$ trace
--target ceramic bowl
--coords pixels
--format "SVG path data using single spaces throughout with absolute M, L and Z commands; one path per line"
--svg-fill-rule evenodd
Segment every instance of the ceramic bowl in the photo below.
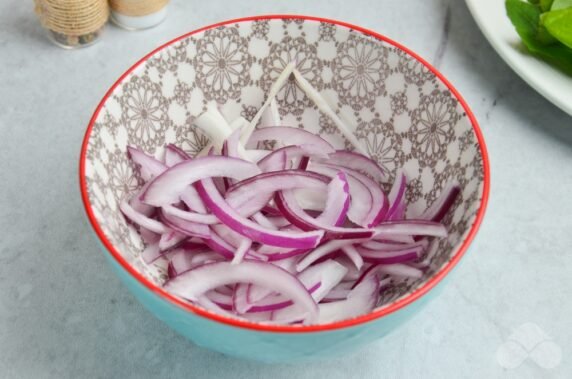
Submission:
M 377 33 L 336 21 L 300 16 L 259 16 L 220 23 L 188 33 L 156 49 L 131 67 L 109 90 L 95 111 L 87 130 L 81 154 L 80 169 L 81 190 L 87 215 L 113 269 L 141 303 L 157 317 L 198 345 L 234 356 L 268 362 L 292 362 L 345 354 L 385 335 L 421 309 L 436 292 L 436 288 L 458 263 L 470 244 L 482 220 L 488 196 L 489 180 L 488 160 L 482 135 L 468 106 L 448 81 L 424 60 L 403 46 Z M 209 141 L 192 123 L 211 103 L 219 103 L 224 115 L 231 119 L 240 115 L 250 120 L 261 105 L 270 87 L 285 65 L 295 59 L 305 78 L 337 107 L 338 112 L 350 121 L 359 140 L 393 180 L 396 170 L 403 166 L 410 179 L 407 191 L 408 215 L 418 214 L 432 204 L 449 181 L 458 180 L 462 194 L 444 219 L 450 235 L 435 245 L 424 258 L 429 267 L 422 279 L 401 281 L 385 292 L 378 307 L 369 314 L 330 324 L 302 326 L 271 326 L 242 321 L 215 314 L 167 293 L 160 286 L 166 275 L 160 267 L 147 267 L 139 258 L 144 245 L 136 231 L 126 223 L 118 208 L 119 201 L 137 190 L 143 183 L 126 155 L 126 145 L 136 145 L 151 154 L 160 155 L 165 144 L 174 143 L 194 155 Z M 328 118 L 321 114 L 293 80 L 289 80 L 276 97 L 285 124 L 305 128 L 321 135 L 339 148 L 351 148 Z

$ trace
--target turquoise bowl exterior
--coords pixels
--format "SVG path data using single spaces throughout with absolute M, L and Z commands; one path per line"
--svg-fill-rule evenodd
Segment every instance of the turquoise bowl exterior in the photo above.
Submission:
M 232 326 L 211 320 L 183 309 L 154 293 L 134 278 L 109 255 L 103 247 L 106 256 L 116 274 L 133 294 L 152 314 L 198 346 L 213 350 L 234 357 L 267 363 L 293 363 L 332 358 L 357 351 L 366 345 L 385 336 L 406 322 L 419 312 L 425 305 L 439 293 L 450 277 L 450 274 L 428 293 L 409 305 L 388 315 L 371 321 L 348 327 L 325 331 L 311 332 L 281 332 L 261 331 Z

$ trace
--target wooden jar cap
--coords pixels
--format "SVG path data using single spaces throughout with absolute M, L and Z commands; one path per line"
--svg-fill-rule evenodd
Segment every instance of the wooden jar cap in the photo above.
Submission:
M 112 10 L 122 15 L 136 17 L 141 16 L 145 16 L 156 12 L 160 10 L 168 4 L 169 0 L 110 0 L 110 5 Z

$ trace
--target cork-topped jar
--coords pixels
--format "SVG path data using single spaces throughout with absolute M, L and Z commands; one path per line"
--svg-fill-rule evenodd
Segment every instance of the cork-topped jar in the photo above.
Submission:
M 138 30 L 150 28 L 155 26 L 162 22 L 165 18 L 167 13 L 167 5 L 170 0 L 110 0 L 111 14 L 111 18 L 116 25 L 128 30 Z
M 107 0 L 35 0 L 35 10 L 51 41 L 63 48 L 72 49 L 91 45 L 99 40 L 109 16 L 109 6 Z

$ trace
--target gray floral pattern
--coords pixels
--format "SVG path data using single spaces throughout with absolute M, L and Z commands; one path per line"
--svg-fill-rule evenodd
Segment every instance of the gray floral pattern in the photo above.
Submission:
M 143 266 L 138 258 L 143 245 L 136 231 L 118 212 L 118 202 L 138 189 L 143 183 L 126 155 L 126 145 L 134 145 L 158 157 L 165 143 L 175 143 L 193 155 L 204 149 L 210 140 L 192 124 L 211 101 L 219 102 L 226 116 L 252 119 L 272 84 L 288 63 L 294 61 L 304 77 L 321 93 L 326 94 L 371 156 L 387 171 L 390 180 L 383 186 L 388 189 L 398 168 L 405 167 L 410 180 L 406 194 L 410 209 L 406 212 L 414 216 L 432 204 L 450 180 L 457 180 L 463 188 L 462 195 L 444 219 L 450 236 L 435 243 L 435 251 L 422 258 L 429 266 L 422 279 L 395 281 L 382 295 L 381 306 L 387 305 L 420 285 L 449 261 L 474 221 L 478 211 L 483 189 L 483 163 L 477 139 L 465 111 L 444 84 L 425 66 L 394 46 L 350 29 L 325 22 L 290 19 L 246 21 L 205 31 L 183 39 L 156 53 L 127 76 L 105 102 L 93 125 L 85 158 L 87 191 L 93 211 L 106 236 L 136 268 L 159 284 L 164 276 L 164 268 Z M 278 94 L 277 102 L 285 124 L 303 127 L 325 138 L 338 148 L 353 148 L 328 118 L 324 116 L 291 78 Z
M 177 70 L 179 63 L 183 62 L 186 59 L 187 55 L 186 49 L 190 42 L 190 39 L 186 39 L 174 45 L 168 47 L 162 50 L 148 60 L 148 67 L 154 67 L 158 70 L 160 74 L 165 74 L 168 70 L 172 72 Z
M 265 39 L 270 29 L 268 20 L 257 20 L 252 23 L 252 32 L 254 37 L 257 38 L 261 39 Z
M 373 106 L 376 98 L 385 91 L 385 79 L 389 74 L 389 66 L 387 62 L 388 54 L 388 49 L 381 47 L 376 43 L 370 39 L 362 37 L 358 35 L 352 34 L 346 42 L 339 45 L 337 49 L 338 54 L 332 63 L 335 80 L 332 81 L 332 86 L 338 93 L 342 103 L 350 105 L 354 110 L 358 111 L 365 107 L 369 108 Z
M 323 88 L 323 83 L 321 77 L 321 72 L 323 64 L 317 57 L 315 46 L 307 44 L 304 38 L 300 37 L 296 38 L 292 38 L 287 36 L 280 43 L 272 46 L 268 57 L 264 58 L 262 63 L 264 71 L 264 75 L 260 83 L 266 94 L 272 85 L 290 62 L 296 62 L 296 67 L 300 72 L 315 88 L 319 90 Z M 304 109 L 312 105 L 311 101 L 297 84 L 293 74 L 289 78 L 284 86 L 278 93 L 276 98 L 280 109 L 281 114 L 291 113 L 300 116 Z
M 184 106 L 190 102 L 191 95 L 192 91 L 192 87 L 190 86 L 186 83 L 179 80 L 178 80 L 176 85 L 174 89 L 174 99 L 180 106 Z
M 106 169 L 109 174 L 108 188 L 113 192 L 115 198 L 120 199 L 134 192 L 143 184 L 138 174 L 138 170 L 134 170 L 132 164 L 128 158 L 126 153 L 118 149 L 108 155 L 108 161 L 106 165 Z
M 443 158 L 446 153 L 446 148 L 451 141 L 455 138 L 454 128 L 459 118 L 456 108 L 457 102 L 448 91 L 433 90 L 430 94 L 421 96 L 419 107 L 412 112 L 412 118 L 413 124 L 408 133 L 409 138 L 413 141 L 415 146 L 412 150 L 414 157 L 419 159 L 421 166 L 434 166 L 438 160 Z
M 162 96 L 160 85 L 151 81 L 147 76 L 140 77 L 133 75 L 129 80 L 123 84 L 123 95 L 119 100 L 122 110 L 122 122 L 127 126 L 127 130 L 130 138 L 134 144 L 146 150 L 153 150 L 164 143 L 165 131 L 168 121 L 167 109 L 168 105 L 167 100 Z
M 192 118 L 188 117 L 185 124 L 176 129 L 176 139 L 175 141 L 176 145 L 180 147 L 186 152 L 193 156 L 199 153 L 207 146 L 209 141 L 207 136 L 199 129 L 193 126 Z
M 250 80 L 249 70 L 252 63 L 252 58 L 248 53 L 248 45 L 245 39 L 240 36 L 237 28 L 225 27 L 220 27 L 216 29 L 206 31 L 203 38 L 199 39 L 197 43 L 197 55 L 193 61 L 196 68 L 196 81 L 207 99 L 216 101 L 221 104 L 230 99 L 236 99 L 240 94 L 241 90 Z
M 394 132 L 393 124 L 389 123 L 383 123 L 380 119 L 375 119 L 370 122 L 363 122 L 357 125 L 355 134 L 359 140 L 363 142 L 370 157 L 376 161 L 384 171 L 389 174 L 391 179 L 393 178 L 392 174 L 400 167 L 404 164 L 405 156 L 399 147 L 402 145 L 402 137 Z
M 398 115 L 403 113 L 407 111 L 407 96 L 405 92 L 406 91 L 402 91 L 394 94 L 390 96 L 391 98 L 391 108 L 393 112 L 393 113 Z
M 420 87 L 427 81 L 434 79 L 433 73 L 425 66 L 418 61 L 413 59 L 406 53 L 402 51 L 396 50 L 399 57 L 398 64 L 398 71 L 403 74 L 406 83 L 414 85 Z
M 330 23 L 322 22 L 320 22 L 319 29 L 319 34 L 320 40 L 327 41 L 333 41 L 335 38 L 336 28 L 337 30 L 336 26 Z

